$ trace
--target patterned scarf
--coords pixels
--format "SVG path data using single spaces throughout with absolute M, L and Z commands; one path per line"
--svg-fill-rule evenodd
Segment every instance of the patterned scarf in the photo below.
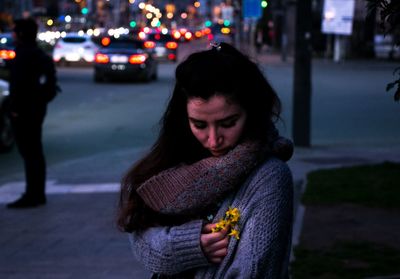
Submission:
M 254 169 L 269 156 L 274 156 L 286 161 L 290 158 L 293 152 L 293 145 L 291 141 L 285 138 L 277 136 L 270 144 L 263 144 L 259 142 L 247 141 L 239 145 L 223 156 L 217 157 L 208 157 L 190 165 L 181 165 L 163 171 L 147 180 L 136 190 L 147 206 L 159 213 L 170 215 L 182 215 L 191 216 L 199 214 L 220 200 L 233 190 L 237 189 Z

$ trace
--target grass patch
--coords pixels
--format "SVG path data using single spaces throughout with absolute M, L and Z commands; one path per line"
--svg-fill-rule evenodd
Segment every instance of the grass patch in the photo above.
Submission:
M 377 165 L 368 165 L 315 171 L 308 174 L 306 190 L 302 198 L 302 203 L 306 205 L 333 205 L 343 203 L 349 203 L 371 207 L 390 208 L 400 208 L 400 164 L 396 163 L 387 162 Z
M 294 250 L 296 260 L 291 264 L 293 279 L 354 279 L 378 276 L 386 276 L 400 273 L 400 268 L 398 264 L 400 261 L 400 251 L 384 246 L 366 242 L 356 243 L 343 242 L 335 245 L 328 250 L 321 251 L 309 250 L 299 246 Z

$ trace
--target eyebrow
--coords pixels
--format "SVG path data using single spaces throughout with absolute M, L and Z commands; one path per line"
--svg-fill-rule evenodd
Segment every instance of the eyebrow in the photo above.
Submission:
M 222 119 L 215 121 L 218 123 L 224 122 L 235 119 L 235 118 L 239 118 L 240 116 L 240 114 L 238 113 L 231 115 Z M 206 121 L 198 119 L 192 117 L 188 117 L 190 121 L 195 122 L 206 122 Z

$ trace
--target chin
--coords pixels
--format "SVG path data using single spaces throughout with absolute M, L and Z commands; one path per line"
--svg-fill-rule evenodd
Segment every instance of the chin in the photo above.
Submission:
M 225 149 L 216 151 L 213 151 L 209 150 L 212 155 L 216 157 L 219 157 L 224 155 L 228 153 L 230 149 L 228 148 Z

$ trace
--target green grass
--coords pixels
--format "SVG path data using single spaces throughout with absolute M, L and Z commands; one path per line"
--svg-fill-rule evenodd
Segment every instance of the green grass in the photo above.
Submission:
M 349 203 L 371 207 L 390 208 L 400 208 L 400 164 L 396 163 L 387 162 L 377 165 L 368 165 L 315 171 L 310 173 L 307 177 L 307 185 L 306 190 L 302 198 L 302 203 L 306 205 L 332 205 L 344 203 Z
M 376 276 L 384 276 L 400 274 L 400 251 L 387 247 L 375 244 L 365 242 L 359 243 L 354 243 L 345 242 L 338 243 L 328 250 L 320 251 L 313 251 L 302 248 L 301 245 L 295 248 L 295 260 L 291 266 L 293 279 L 357 279 Z

